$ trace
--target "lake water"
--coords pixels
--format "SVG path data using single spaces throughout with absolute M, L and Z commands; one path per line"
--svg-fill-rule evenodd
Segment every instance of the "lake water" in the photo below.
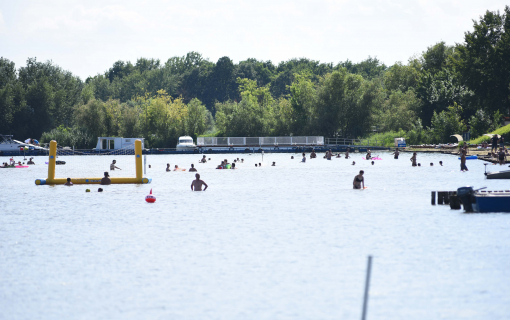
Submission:
M 398 161 L 383 151 L 373 167 L 358 154 L 353 154 L 353 159 L 314 159 L 300 164 L 300 155 L 280 154 L 252 155 L 210 155 L 212 162 L 198 165 L 199 155 L 147 155 L 147 176 L 153 179 L 150 185 L 103 185 L 104 193 L 97 193 L 98 186 L 35 186 L 34 179 L 47 177 L 46 157 L 35 157 L 36 165 L 26 169 L 0 169 L 0 319 L 360 319 L 364 286 L 367 255 L 374 255 L 367 319 L 510 319 L 510 214 L 468 214 L 442 206 L 430 206 L 431 190 L 453 190 L 466 185 L 497 190 L 510 188 L 507 180 L 484 180 L 484 161 L 468 160 L 469 172 L 461 173 L 458 158 L 450 155 L 418 154 L 422 167 L 411 167 L 410 154 L 402 154 Z M 133 156 L 75 156 L 58 158 L 67 161 L 66 169 L 57 166 L 57 176 L 63 172 L 91 172 L 100 177 L 114 157 L 122 171 L 115 170 L 114 176 L 132 176 Z M 166 163 L 187 168 L 193 162 L 209 187 L 206 192 L 190 192 L 190 185 L 195 174 L 187 172 L 165 172 Z M 238 170 L 214 170 L 222 159 L 245 158 Z M 359 170 L 365 170 L 366 191 L 352 190 L 352 180 Z M 157 202 L 149 205 L 143 200 L 152 187 Z M 488 165 L 488 171 L 496 171 L 504 167 Z M 258 162 L 264 163 L 260 169 L 253 166 Z

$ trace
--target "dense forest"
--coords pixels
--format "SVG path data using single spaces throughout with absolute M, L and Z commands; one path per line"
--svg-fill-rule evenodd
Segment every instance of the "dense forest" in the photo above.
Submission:
M 448 141 L 451 134 L 468 131 L 475 137 L 501 126 L 502 118 L 510 114 L 510 9 L 507 5 L 502 13 L 488 11 L 473 23 L 473 29 L 465 32 L 464 41 L 452 46 L 439 42 L 425 49 L 421 55 L 412 57 L 405 63 L 399 62 L 389 67 L 372 57 L 360 62 L 323 63 L 305 58 L 288 60 L 275 65 L 271 61 L 245 60 L 235 64 L 229 57 L 222 57 L 215 64 L 194 51 L 182 57 L 173 57 L 165 61 L 141 58 L 134 63 L 117 60 L 109 70 L 83 80 L 49 61 L 41 62 L 29 57 L 25 66 L 18 68 L 6 58 L 0 58 L 0 134 L 14 134 L 16 139 L 39 138 L 43 143 L 55 138 L 60 144 L 84 148 L 93 147 L 99 136 L 145 137 L 150 147 L 174 147 L 179 135 L 251 136 L 314 135 L 349 137 L 364 137 L 375 132 L 396 132 L 407 137 L 409 143 L 435 143 Z

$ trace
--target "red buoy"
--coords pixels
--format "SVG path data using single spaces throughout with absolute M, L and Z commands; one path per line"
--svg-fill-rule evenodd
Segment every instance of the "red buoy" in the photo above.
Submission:
M 150 191 L 150 194 L 145 197 L 145 201 L 149 203 L 154 203 L 156 201 L 156 197 L 152 195 L 152 188 Z

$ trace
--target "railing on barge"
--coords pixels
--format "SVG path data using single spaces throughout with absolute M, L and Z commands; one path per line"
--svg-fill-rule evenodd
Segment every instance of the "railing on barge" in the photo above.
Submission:
M 282 146 L 280 147 L 289 146 L 289 147 L 296 146 L 324 146 L 324 136 L 285 136 L 283 137 L 197 137 L 197 147 L 252 147 L 275 146 Z

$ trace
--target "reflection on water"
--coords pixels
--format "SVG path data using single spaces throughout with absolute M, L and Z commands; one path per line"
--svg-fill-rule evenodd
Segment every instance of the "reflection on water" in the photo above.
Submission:
M 154 178 L 151 185 L 104 185 L 104 193 L 97 193 L 97 186 L 35 186 L 34 179 L 46 177 L 45 157 L 35 157 L 38 165 L 25 169 L 0 169 L 0 319 L 355 319 L 360 317 L 367 254 L 374 255 L 368 317 L 374 319 L 506 319 L 510 313 L 510 288 L 507 284 L 510 274 L 510 214 L 463 214 L 446 206 L 430 206 L 430 190 L 452 190 L 465 185 L 493 189 L 509 189 L 506 180 L 485 180 L 483 161 L 468 160 L 469 172 L 460 173 L 460 163 L 455 156 L 418 154 L 422 167 L 411 167 L 408 153 L 395 160 L 387 153 L 380 153 L 381 160 L 372 165 L 358 154 L 352 159 L 310 160 L 305 163 L 290 159 L 291 154 L 240 155 L 210 155 L 212 162 L 199 164 L 200 155 L 147 156 L 147 176 Z M 113 174 L 121 176 L 131 170 L 133 158 L 128 156 L 110 157 L 67 157 L 69 176 L 73 165 L 80 174 L 102 175 L 114 157 L 122 170 Z M 166 164 L 189 168 L 192 161 L 209 186 L 207 192 L 191 193 L 190 185 L 194 175 L 188 172 L 165 172 Z M 223 158 L 231 160 L 237 157 L 246 159 L 236 170 L 214 170 Z M 366 191 L 352 190 L 352 180 L 359 170 L 365 170 Z M 149 205 L 143 200 L 152 187 L 157 202 Z M 262 168 L 255 168 L 254 163 L 263 163 Z

